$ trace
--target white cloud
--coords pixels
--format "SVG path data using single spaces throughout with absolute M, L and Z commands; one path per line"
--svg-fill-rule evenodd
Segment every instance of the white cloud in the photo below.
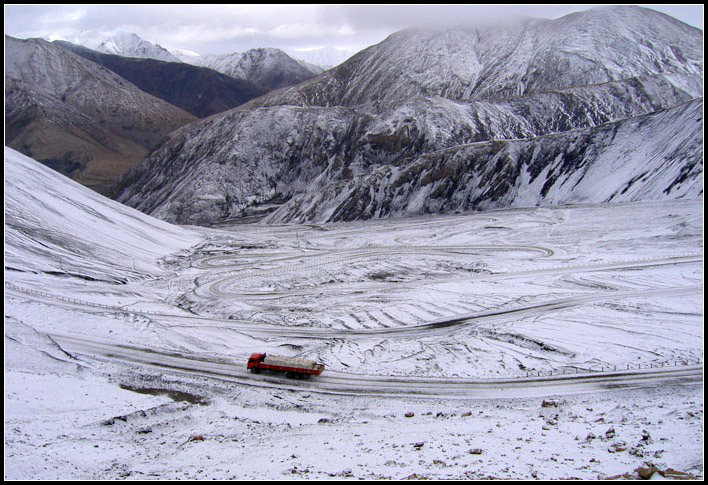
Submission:
M 358 50 L 379 42 L 392 33 L 411 25 L 435 22 L 478 22 L 518 15 L 555 18 L 575 11 L 589 9 L 590 5 L 325 5 L 253 5 L 93 5 L 71 6 L 45 5 L 5 5 L 5 26 L 7 35 L 23 38 L 57 36 L 64 38 L 76 37 L 82 31 L 92 31 L 106 33 L 120 31 L 134 32 L 147 40 L 161 44 L 165 47 L 194 50 L 202 54 L 235 52 L 255 47 L 278 47 L 286 49 L 295 49 L 318 45 Z M 648 7 L 665 12 L 702 29 L 703 5 L 673 6 L 652 5 Z

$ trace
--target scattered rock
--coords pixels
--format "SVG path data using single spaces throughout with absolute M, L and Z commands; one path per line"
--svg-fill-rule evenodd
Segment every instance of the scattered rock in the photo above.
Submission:
M 643 430 L 642 432 L 642 436 L 641 441 L 642 439 L 643 444 L 652 444 L 653 442 L 653 440 L 647 430 Z
M 627 446 L 625 442 L 623 441 L 618 441 L 614 443 L 607 449 L 611 453 L 623 452 L 627 450 Z
M 614 429 L 615 428 L 610 428 L 606 431 L 605 436 L 607 439 L 611 439 L 615 437 L 616 433 Z
M 556 400 L 546 400 L 544 399 L 542 403 L 542 407 L 546 408 L 551 407 L 557 407 L 559 406 L 559 402 Z
M 658 470 L 658 473 L 665 478 L 670 479 L 695 480 L 699 478 L 689 473 L 679 471 L 669 468 L 665 470 Z
M 640 446 L 636 447 L 634 447 L 629 450 L 629 454 L 630 454 L 639 458 L 643 458 L 645 454 L 644 449 Z
M 695 480 L 698 478 L 691 474 L 675 470 L 671 468 L 664 470 L 659 469 L 653 465 L 647 463 L 647 466 L 642 467 L 638 467 L 635 471 L 641 479 L 650 480 L 656 472 L 662 477 L 668 479 L 691 480 Z
M 475 448 L 468 451 L 470 452 L 468 453 L 476 455 L 481 455 L 483 452 L 484 451 L 480 448 Z
M 420 450 L 424 445 L 426 443 L 422 442 L 418 442 L 418 443 L 413 444 L 413 446 L 416 450 Z
M 409 418 L 415 416 L 415 413 L 410 411 L 405 413 L 405 417 Z
M 409 480 L 416 480 L 427 479 L 427 477 L 416 474 L 418 473 L 414 473 L 404 479 Z
M 127 422 L 127 416 L 116 416 L 107 420 L 102 423 L 105 426 L 110 426 L 114 425 L 117 420 L 124 421 L 122 422 Z

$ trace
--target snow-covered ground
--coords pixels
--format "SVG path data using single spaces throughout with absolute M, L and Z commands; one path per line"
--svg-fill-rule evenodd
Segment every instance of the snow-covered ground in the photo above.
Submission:
M 675 470 L 703 478 L 703 200 L 520 209 L 467 214 L 317 225 L 235 225 L 209 229 L 170 226 L 94 194 L 13 151 L 5 149 L 5 479 L 235 479 L 572 478 L 637 477 L 638 467 Z M 328 370 L 307 382 L 245 372 L 247 355 L 258 350 L 321 360 Z

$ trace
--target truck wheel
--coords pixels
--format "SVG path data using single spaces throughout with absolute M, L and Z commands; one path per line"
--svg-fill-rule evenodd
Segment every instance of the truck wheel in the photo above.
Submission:
M 260 373 L 260 369 L 256 368 L 252 368 L 251 371 L 252 373 L 256 374 Z

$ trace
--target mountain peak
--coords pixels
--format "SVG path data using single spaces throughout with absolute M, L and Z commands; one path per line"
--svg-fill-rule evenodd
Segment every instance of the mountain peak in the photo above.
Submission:
M 258 98 L 232 112 L 190 126 L 144 160 L 126 180 L 118 200 L 167 220 L 183 224 L 206 224 L 272 210 L 266 222 L 340 221 L 417 214 L 584 202 L 614 202 L 702 197 L 702 144 L 703 34 L 646 9 L 604 8 L 554 19 L 528 19 L 483 26 L 423 27 L 401 31 L 309 81 Z
M 187 62 L 212 69 L 237 79 L 247 80 L 270 90 L 294 85 L 314 77 L 319 71 L 315 72 L 289 56 L 286 52 L 276 48 L 254 48 L 242 53 L 237 52 L 220 55 L 209 55 L 194 57 L 182 57 Z
M 603 7 L 554 19 L 528 19 L 483 26 L 420 26 L 399 31 L 310 82 L 259 100 L 262 105 L 291 104 L 328 106 L 339 105 L 351 106 L 378 101 L 398 101 L 417 96 L 438 96 L 455 100 L 473 100 L 507 98 L 589 84 L 596 84 L 655 74 L 703 75 L 703 32 L 650 9 L 622 7 Z
M 180 59 L 158 44 L 154 44 L 141 38 L 137 34 L 129 32 L 119 32 L 106 38 L 96 49 L 97 51 L 110 54 L 119 55 L 124 57 L 147 58 L 170 62 L 182 62 Z

